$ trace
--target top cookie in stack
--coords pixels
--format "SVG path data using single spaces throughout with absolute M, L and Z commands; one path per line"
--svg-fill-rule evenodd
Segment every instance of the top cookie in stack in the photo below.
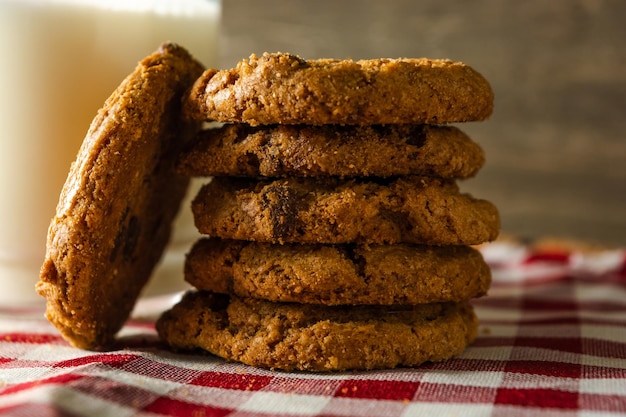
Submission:
M 496 239 L 499 229 L 498 211 L 491 203 L 460 192 L 455 180 L 474 176 L 485 162 L 481 148 L 458 128 L 443 124 L 483 120 L 492 113 L 493 93 L 487 81 L 469 66 L 447 60 L 410 59 L 344 60 L 304 60 L 291 54 L 267 54 L 249 57 L 230 70 L 207 70 L 196 82 L 184 104 L 183 113 L 191 120 L 223 122 L 223 126 L 203 131 L 179 159 L 179 171 L 188 176 L 213 176 L 213 180 L 202 188 L 193 203 L 194 218 L 199 231 L 210 236 L 195 243 L 185 265 L 185 279 L 197 288 L 158 320 L 159 335 L 176 349 L 204 349 L 224 358 L 262 367 L 321 371 L 415 366 L 424 362 L 445 360 L 458 354 L 475 338 L 478 323 L 468 300 L 486 294 L 491 273 L 478 252 L 470 246 Z
M 485 120 L 493 111 L 493 93 L 487 81 L 469 66 L 448 60 L 412 59 L 378 59 L 357 61 L 324 59 L 318 60 L 305 60 L 295 55 L 265 53 L 260 59 L 254 55 L 242 61 L 232 70 L 207 70 L 195 85 L 189 97 L 185 111 L 190 119 L 242 123 L 253 125 L 294 124 L 324 125 L 329 124 L 367 125 L 378 124 L 441 124 Z

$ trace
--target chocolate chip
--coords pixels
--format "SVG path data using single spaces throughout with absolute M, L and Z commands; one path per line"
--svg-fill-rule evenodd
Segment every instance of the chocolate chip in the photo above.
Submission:
M 120 250 L 124 261 L 127 262 L 132 260 L 134 252 L 137 246 L 140 234 L 141 228 L 140 222 L 138 217 L 133 215 L 127 220 L 129 212 L 128 207 L 125 212 L 122 214 L 119 232 L 115 239 L 115 244 L 112 250 L 109 258 L 110 262 L 114 262 L 116 260 Z
M 410 132 L 406 141 L 407 144 L 421 148 L 425 143 L 426 139 L 426 135 L 422 126 L 415 126 Z
M 124 241 L 124 245 L 122 253 L 124 261 L 128 261 L 132 260 L 134 252 L 137 246 L 139 239 L 141 228 L 141 224 L 137 216 L 132 216 L 128 224 L 126 231 L 126 235 Z
M 268 208 L 270 220 L 272 224 L 272 238 L 280 241 L 286 237 L 292 236 L 297 226 L 298 202 L 297 193 L 291 187 L 281 184 L 267 186 L 263 194 L 263 199 L 264 205 Z

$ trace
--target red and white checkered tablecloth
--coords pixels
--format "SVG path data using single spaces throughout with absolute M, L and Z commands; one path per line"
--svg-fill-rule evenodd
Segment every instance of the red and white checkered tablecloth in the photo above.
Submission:
M 151 319 L 133 318 L 122 331 L 119 350 L 103 353 L 88 352 L 69 347 L 39 313 L 31 311 L 0 310 L 0 416 L 304 416 L 591 416 L 626 416 L 626 250 L 607 250 L 588 252 L 533 249 L 529 246 L 500 242 L 485 246 L 482 250 L 493 269 L 494 281 L 489 296 L 474 302 L 481 324 L 477 341 L 459 357 L 448 362 L 411 369 L 349 373 L 316 374 L 275 372 L 222 361 L 214 357 L 175 354 L 163 349 L 156 337 Z M 165 308 L 165 303 L 152 300 L 139 306 L 145 311 Z

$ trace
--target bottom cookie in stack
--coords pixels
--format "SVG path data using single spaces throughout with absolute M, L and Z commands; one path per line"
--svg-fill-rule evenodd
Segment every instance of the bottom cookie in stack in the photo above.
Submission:
M 173 347 L 181 350 L 200 349 L 229 360 L 256 366 L 289 370 L 326 371 L 390 368 L 446 360 L 459 354 L 475 339 L 478 321 L 468 300 L 486 294 L 490 284 L 490 271 L 479 252 L 468 246 L 437 247 L 405 244 L 364 246 L 360 245 L 285 244 L 280 245 L 212 238 L 198 240 L 189 254 L 185 267 L 186 280 L 198 290 L 187 294 L 180 303 L 162 316 L 157 325 L 160 336 Z
M 187 293 L 180 303 L 162 315 L 156 325 L 160 336 L 176 349 L 201 349 L 226 359 L 254 366 L 290 370 L 322 371 L 361 370 L 418 365 L 428 361 L 443 361 L 461 353 L 475 338 L 477 331 L 477 319 L 469 302 L 424 304 L 409 306 L 326 306 L 310 304 L 284 303 L 200 291 Z

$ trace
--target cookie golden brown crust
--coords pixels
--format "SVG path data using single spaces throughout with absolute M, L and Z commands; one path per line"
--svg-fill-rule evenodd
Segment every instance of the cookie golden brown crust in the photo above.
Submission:
M 203 292 L 191 292 L 186 295 L 181 302 L 163 314 L 157 323 L 157 330 L 161 338 L 177 350 L 201 349 L 230 361 L 235 361 L 254 366 L 287 370 L 323 371 L 356 370 L 416 366 L 428 361 L 442 361 L 458 355 L 475 339 L 477 332 L 477 319 L 469 303 L 428 304 L 416 306 L 368 306 L 334 307 L 311 305 L 274 303 L 267 301 L 233 297 Z
M 410 59 L 333 60 L 329 59 L 305 60 L 295 55 L 280 53 L 265 53 L 259 57 L 252 55 L 230 70 L 208 70 L 196 82 L 184 105 L 187 117 L 198 120 L 247 123 L 252 125 L 267 124 L 396 124 L 400 123 L 421 124 L 435 124 L 483 120 L 491 115 L 493 107 L 493 92 L 488 82 L 477 72 L 465 64 L 448 60 Z
M 361 179 L 341 180 L 334 178 L 288 178 L 277 180 L 255 180 L 217 177 L 203 187 L 192 203 L 195 223 L 201 233 L 221 238 L 279 243 L 344 243 L 377 244 L 408 243 L 435 245 L 472 245 L 494 240 L 498 234 L 500 226 L 498 211 L 492 203 L 460 193 L 455 182 L 436 178 L 407 176 L 388 180 Z
M 252 177 L 263 176 L 272 177 L 295 176 L 335 176 L 346 177 L 369 176 L 385 177 L 404 175 L 422 175 L 446 178 L 467 178 L 475 175 L 485 162 L 482 149 L 458 128 L 450 126 L 410 125 L 340 126 L 278 125 L 255 127 L 243 124 L 228 124 L 221 127 L 203 131 L 181 155 L 179 169 L 181 173 L 190 176 L 243 176 Z
M 196 133 L 199 126 L 195 123 L 185 123 L 180 117 L 181 96 L 204 70 L 183 48 L 173 44 L 163 44 L 155 53 L 145 58 L 107 100 L 93 121 L 62 191 L 55 216 L 49 227 L 46 258 L 43 264 L 37 290 L 47 301 L 47 317 L 73 346 L 89 349 L 103 349 L 110 343 L 129 315 L 140 292 L 169 239 L 171 222 L 187 189 L 188 179 L 174 173 L 174 155 L 182 143 Z
M 478 251 L 467 246 L 447 246 L 441 247 L 409 245 L 404 244 L 367 246 L 353 245 L 311 245 L 289 244 L 281 245 L 209 238 L 198 240 L 188 255 L 185 265 L 185 279 L 197 289 L 279 302 L 294 302 L 325 305 L 392 304 L 417 304 L 441 302 L 458 302 L 485 295 L 492 279 L 489 268 Z

